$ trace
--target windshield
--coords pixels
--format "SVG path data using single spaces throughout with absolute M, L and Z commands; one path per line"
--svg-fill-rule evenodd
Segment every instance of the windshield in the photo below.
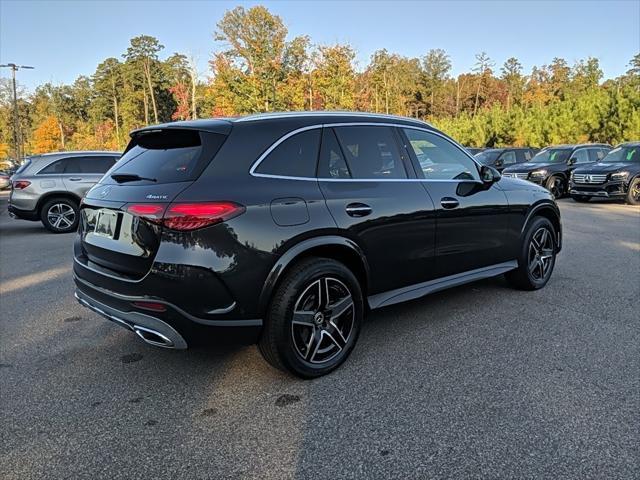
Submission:
M 557 163 L 566 162 L 570 156 L 571 150 L 569 149 L 556 149 L 552 148 L 543 150 L 536 154 L 530 161 L 534 163 Z
M 618 147 L 610 151 L 601 161 L 607 163 L 632 162 L 640 162 L 640 146 L 636 146 L 632 147 Z
M 475 157 L 479 162 L 485 165 L 492 165 L 498 157 L 501 151 L 498 150 L 487 150 L 489 151 L 484 151 L 476 154 Z

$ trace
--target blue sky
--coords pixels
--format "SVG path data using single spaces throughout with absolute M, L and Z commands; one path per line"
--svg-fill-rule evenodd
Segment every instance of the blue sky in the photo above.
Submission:
M 99 62 L 110 56 L 119 57 L 125 50 L 131 37 L 142 34 L 157 36 L 165 46 L 164 56 L 177 52 L 194 54 L 198 59 L 203 77 L 208 75 L 207 61 L 218 46 L 213 40 L 215 25 L 225 11 L 239 5 L 249 6 L 261 3 L 283 18 L 291 37 L 307 33 L 315 43 L 349 42 L 358 51 L 358 65 L 361 69 L 375 50 L 383 48 L 408 56 L 421 56 L 431 48 L 444 48 L 451 57 L 454 74 L 469 70 L 474 62 L 474 54 L 485 50 L 499 67 L 509 56 L 518 57 L 528 73 L 532 66 L 548 63 L 555 57 L 563 57 L 570 63 L 589 56 L 598 57 L 607 79 L 625 73 L 630 58 L 640 51 L 640 1 L 443 1 L 394 2 L 390 1 L 332 2 L 309 1 L 245 2 L 207 1 L 58 1 L 0 0 L 0 63 L 12 62 L 36 66 L 36 70 L 19 72 L 19 82 L 31 89 L 43 82 L 70 83 L 80 74 L 92 74 Z

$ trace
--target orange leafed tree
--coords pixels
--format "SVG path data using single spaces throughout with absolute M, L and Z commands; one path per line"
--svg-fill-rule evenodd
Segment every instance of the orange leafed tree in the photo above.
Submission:
M 62 145 L 60 135 L 59 123 L 55 116 L 52 115 L 45 118 L 45 119 L 34 131 L 32 139 L 32 152 L 36 154 L 62 150 Z

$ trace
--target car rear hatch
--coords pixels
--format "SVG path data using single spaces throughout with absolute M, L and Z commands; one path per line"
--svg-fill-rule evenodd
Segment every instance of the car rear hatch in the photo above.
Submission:
M 80 252 L 76 251 L 76 259 L 81 263 L 108 274 L 129 279 L 140 279 L 150 270 L 159 247 L 163 232 L 169 228 L 177 231 L 193 229 L 206 224 L 202 222 L 211 211 L 199 204 L 188 206 L 172 203 L 176 196 L 192 184 L 212 160 L 228 135 L 230 127 L 228 122 L 222 122 L 218 131 L 205 131 L 188 128 L 167 127 L 141 130 L 133 133 L 132 138 L 123 156 L 87 194 L 81 205 L 81 216 L 79 229 L 80 241 Z

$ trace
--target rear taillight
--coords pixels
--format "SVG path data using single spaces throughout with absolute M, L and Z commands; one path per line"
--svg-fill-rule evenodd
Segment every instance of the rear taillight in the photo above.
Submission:
M 219 223 L 230 219 L 244 212 L 246 207 L 233 202 L 207 202 L 205 203 L 173 203 L 168 205 L 164 204 L 131 204 L 126 207 L 126 211 L 131 214 L 142 217 L 154 223 L 161 224 L 169 229 L 181 231 L 190 231 Z
M 16 181 L 13 181 L 12 186 L 13 189 L 19 190 L 23 189 L 27 187 L 31 184 L 31 182 L 24 180 L 20 180 Z

